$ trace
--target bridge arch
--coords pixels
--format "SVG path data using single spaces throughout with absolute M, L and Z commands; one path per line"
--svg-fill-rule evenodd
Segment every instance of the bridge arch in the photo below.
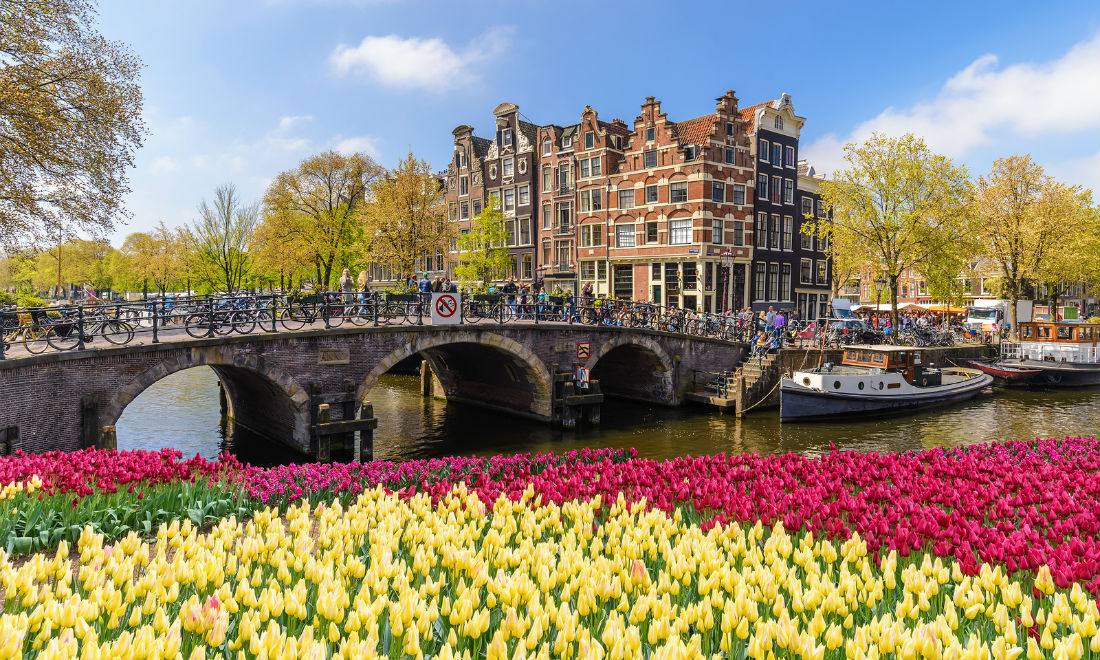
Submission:
M 310 415 L 308 394 L 288 372 L 256 355 L 235 351 L 231 346 L 192 349 L 163 361 L 145 370 L 115 393 L 100 413 L 100 425 L 115 425 L 127 406 L 152 384 L 173 373 L 195 367 L 208 366 L 214 370 L 225 390 L 229 416 L 236 422 L 264 436 L 281 442 L 304 452 L 310 451 Z
M 623 333 L 615 336 L 598 347 L 586 363 L 592 379 L 599 381 L 602 392 L 609 395 L 667 405 L 677 404 L 674 382 L 675 362 L 660 343 L 649 336 Z
M 463 330 L 455 332 L 424 334 L 394 350 L 384 357 L 364 379 L 358 391 L 359 400 L 364 401 L 380 376 L 405 359 L 420 353 L 428 361 L 447 399 L 475 403 L 545 420 L 552 419 L 552 381 L 549 369 L 531 349 L 512 339 L 492 332 Z

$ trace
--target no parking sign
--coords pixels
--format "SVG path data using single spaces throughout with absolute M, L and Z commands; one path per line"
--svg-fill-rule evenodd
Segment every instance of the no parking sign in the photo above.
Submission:
M 444 325 L 459 324 L 461 316 L 460 295 L 455 293 L 433 293 L 431 301 L 431 323 L 434 325 Z

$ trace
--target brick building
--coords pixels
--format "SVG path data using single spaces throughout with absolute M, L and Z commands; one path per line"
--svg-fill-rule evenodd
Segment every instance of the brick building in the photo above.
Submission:
M 578 124 L 563 127 L 555 125 L 541 126 L 538 131 L 539 173 L 538 215 L 539 219 L 536 277 L 550 294 L 565 291 L 577 293 L 576 234 L 576 193 L 573 150 Z
M 828 316 L 831 293 L 831 276 L 827 242 L 811 233 L 802 232 L 801 225 L 813 218 L 826 218 L 826 211 L 817 189 L 825 177 L 816 175 L 815 170 L 802 160 L 797 162 L 796 206 L 798 210 L 795 223 L 800 228 L 796 231 L 794 256 L 799 262 L 794 284 L 794 308 L 798 310 L 802 319 L 808 319 Z
M 627 142 L 622 143 L 622 159 L 602 182 L 594 177 L 588 190 L 605 189 L 607 276 L 601 279 L 598 260 L 591 262 L 597 270 L 585 266 L 587 251 L 579 255 L 582 281 L 591 273 L 614 297 L 656 300 L 662 304 L 713 312 L 741 304 L 748 294 L 747 283 L 737 277 L 751 263 L 752 249 L 745 239 L 751 232 L 751 179 L 753 164 L 734 93 L 730 90 L 717 99 L 715 113 L 680 122 L 670 121 L 654 97 L 647 97 Z M 612 137 L 611 147 L 605 144 L 601 150 L 613 163 L 615 130 L 608 128 L 604 137 Z M 734 276 L 728 278 L 722 266 L 724 256 Z
M 481 212 L 490 196 L 495 196 L 500 200 L 506 220 L 507 240 L 511 261 L 510 275 L 524 281 L 532 281 L 535 276 L 535 244 L 538 189 L 537 171 L 539 158 L 535 149 L 538 127 L 519 118 L 518 105 L 503 102 L 494 109 L 495 133 L 493 140 L 474 136 L 470 125 L 461 125 L 454 129 L 454 156 L 448 167 L 446 200 L 449 218 L 458 223 L 459 233 L 469 230 L 471 219 Z M 457 247 L 451 254 L 451 267 L 458 260 Z

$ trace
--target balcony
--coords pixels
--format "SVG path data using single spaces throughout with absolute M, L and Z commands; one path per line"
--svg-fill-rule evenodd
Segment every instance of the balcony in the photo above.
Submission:
M 555 189 L 555 195 L 570 195 L 574 192 L 575 186 L 571 183 L 565 184 L 559 183 Z
M 573 234 L 576 226 L 574 223 L 559 223 L 554 225 L 554 234 Z

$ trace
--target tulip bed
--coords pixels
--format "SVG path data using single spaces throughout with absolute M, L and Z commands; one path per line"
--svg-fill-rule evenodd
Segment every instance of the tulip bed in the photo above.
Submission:
M 516 499 L 503 495 L 488 508 L 476 492 L 460 485 L 443 494 L 399 496 L 380 487 L 361 492 L 349 502 L 262 509 L 244 524 L 231 516 L 202 534 L 187 521 L 161 526 L 151 547 L 132 532 L 112 546 L 89 528 L 76 543 L 78 559 L 70 561 L 65 542 L 52 558 L 40 553 L 16 568 L 0 551 L 0 579 L 5 599 L 0 621 L 0 660 L 15 658 L 417 658 L 505 660 L 519 658 L 805 658 L 1079 659 L 1100 657 L 1097 603 L 1079 587 L 1058 591 L 1048 570 L 1039 569 L 1032 590 L 987 564 L 970 577 L 956 561 L 890 551 L 875 559 L 858 533 L 843 541 L 756 523 L 702 526 L 699 519 L 620 498 L 544 503 L 531 484 Z

